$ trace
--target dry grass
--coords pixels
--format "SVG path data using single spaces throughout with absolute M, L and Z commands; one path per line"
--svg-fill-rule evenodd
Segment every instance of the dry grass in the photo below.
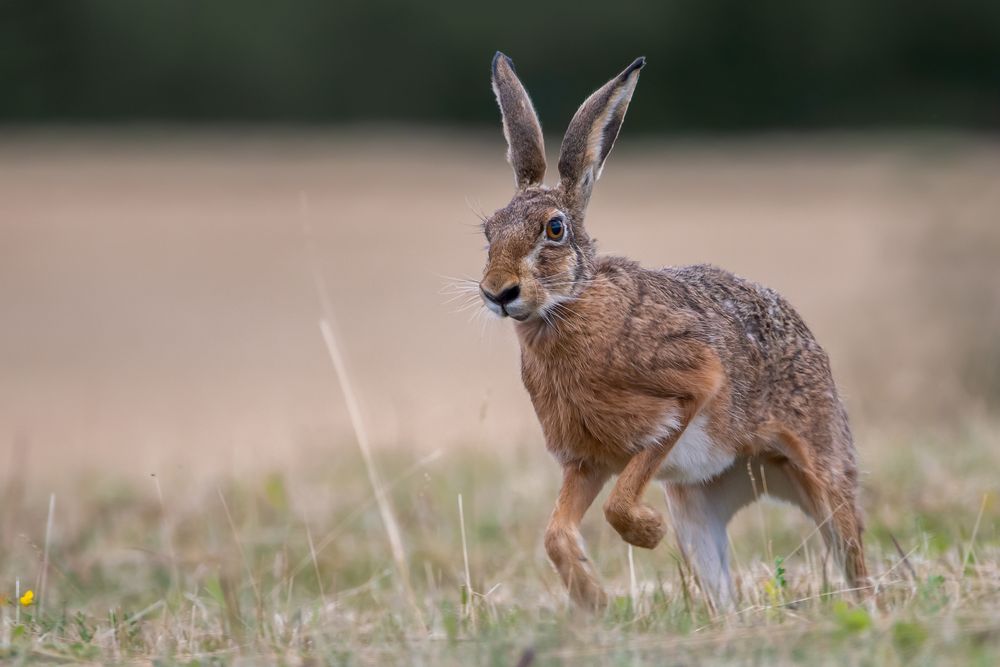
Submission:
M 443 303 L 441 275 L 476 275 L 481 256 L 472 207 L 490 210 L 508 196 L 509 176 L 496 144 L 389 138 L 309 137 L 250 142 L 191 137 L 171 142 L 9 139 L 0 143 L 0 306 L 0 592 L 0 660 L 189 663 L 248 661 L 347 664 L 639 664 L 744 663 L 863 664 L 996 664 L 1000 659 L 999 376 L 1000 278 L 996 144 L 957 139 L 911 144 L 875 141 L 632 147 L 624 140 L 606 174 L 591 212 L 592 227 L 606 249 L 630 253 L 649 264 L 712 261 L 780 288 L 800 309 L 830 351 L 858 431 L 871 562 L 879 593 L 859 604 L 843 591 L 808 523 L 788 506 L 745 509 L 732 530 L 740 612 L 714 616 L 672 544 L 632 554 L 595 511 L 583 526 L 593 557 L 616 599 L 606 615 L 594 619 L 572 612 L 541 548 L 541 533 L 559 483 L 516 373 L 517 350 L 506 327 L 481 329 Z M 320 331 L 316 283 L 336 306 L 336 326 Z M 16 586 L 39 594 L 31 607 L 15 604 Z M 335 335 L 341 358 L 335 373 L 326 346 Z M 350 378 L 357 395 L 346 401 L 337 374 Z
M 636 596 L 631 593 L 628 550 L 596 512 L 584 526 L 596 562 L 617 598 L 602 619 L 572 613 L 540 547 L 540 532 L 558 481 L 554 467 L 535 446 L 499 454 L 465 448 L 420 461 L 411 451 L 384 452 L 376 458 L 387 482 L 387 498 L 400 518 L 406 569 L 415 591 L 418 615 L 408 602 L 361 458 L 351 450 L 309 469 L 204 487 L 176 477 L 159 480 L 163 502 L 152 479 L 143 488 L 100 480 L 83 482 L 58 499 L 45 613 L 35 606 L 22 609 L 18 624 L 9 605 L 0 624 L 0 650 L 11 660 L 38 658 L 97 661 L 157 660 L 159 664 L 228 661 L 247 656 L 295 663 L 315 660 L 335 664 L 514 664 L 524 651 L 533 651 L 538 664 L 688 664 L 692 662 L 842 664 L 933 664 L 945 659 L 964 664 L 994 664 L 1000 656 L 1000 518 L 994 481 L 1000 460 L 996 425 L 955 439 L 889 436 L 866 443 L 866 451 L 897 452 L 890 456 L 866 456 L 866 502 L 869 518 L 868 546 L 879 594 L 858 605 L 824 564 L 822 547 L 810 535 L 811 527 L 789 506 L 750 508 L 737 518 L 732 537 L 740 599 L 738 613 L 716 616 L 708 608 L 672 545 L 635 553 Z M 40 579 L 47 502 L 32 491 L 19 507 L 0 573 L 10 593 L 17 575 L 25 588 Z M 457 498 L 462 495 L 466 551 Z

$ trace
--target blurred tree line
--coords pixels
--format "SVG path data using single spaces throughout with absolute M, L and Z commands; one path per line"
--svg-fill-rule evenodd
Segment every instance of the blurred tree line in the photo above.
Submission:
M 488 83 L 490 59 L 497 48 L 512 56 L 547 125 L 561 129 L 585 95 L 641 54 L 649 58 L 629 124 L 635 129 L 687 132 L 786 128 L 912 126 L 1000 128 L 1000 0 L 617 0 L 613 2 L 512 0 L 502 2 L 367 0 L 0 0 L 0 122 L 261 122 L 300 123 L 413 121 L 443 124 L 496 124 L 497 118 Z

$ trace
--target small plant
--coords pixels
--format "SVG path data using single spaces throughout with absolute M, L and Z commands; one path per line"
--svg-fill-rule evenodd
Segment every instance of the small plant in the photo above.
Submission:
M 775 569 L 774 582 L 776 587 L 782 591 L 787 589 L 787 582 L 785 577 L 786 571 L 783 565 L 783 557 L 775 557 Z
M 775 567 L 773 577 L 765 583 L 765 590 L 772 605 L 777 605 L 782 602 L 788 586 L 786 578 L 786 570 L 783 565 L 783 557 L 776 557 L 774 563 Z
M 928 631 L 921 623 L 914 621 L 897 621 L 892 627 L 892 638 L 893 644 L 899 653 L 905 658 L 911 658 L 919 651 L 926 641 L 928 636 Z
M 872 619 L 868 612 L 862 607 L 853 607 L 843 600 L 837 600 L 833 606 L 833 614 L 840 633 L 845 635 L 857 633 L 864 631 L 870 628 L 872 624 Z

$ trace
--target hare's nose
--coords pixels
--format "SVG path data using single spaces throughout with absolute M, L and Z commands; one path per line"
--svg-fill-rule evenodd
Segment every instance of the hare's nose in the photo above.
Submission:
M 520 294 L 520 285 L 516 283 L 511 285 L 506 286 L 497 293 L 492 292 L 485 287 L 481 286 L 481 291 L 486 299 L 500 306 L 505 306 L 518 298 Z

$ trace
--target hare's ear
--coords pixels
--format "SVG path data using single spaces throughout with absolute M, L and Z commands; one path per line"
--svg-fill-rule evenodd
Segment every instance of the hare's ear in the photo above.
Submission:
M 508 145 L 507 158 L 514 171 L 516 185 L 520 190 L 543 182 L 546 166 L 543 139 L 540 124 L 528 94 L 515 73 L 511 59 L 498 51 L 495 55 L 492 64 L 492 86 L 501 110 L 503 129 Z
M 570 123 L 562 144 L 558 167 L 563 189 L 574 197 L 576 203 L 581 209 L 586 207 L 593 185 L 597 180 L 618 135 L 639 76 L 639 71 L 645 64 L 645 58 L 641 56 L 620 74 L 592 94 L 581 106 Z

